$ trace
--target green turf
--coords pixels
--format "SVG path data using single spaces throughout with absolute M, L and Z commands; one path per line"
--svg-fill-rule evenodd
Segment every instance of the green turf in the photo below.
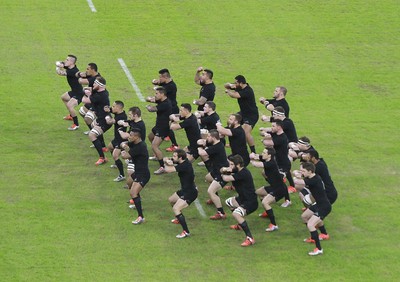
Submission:
M 131 280 L 154 281 L 310 281 L 399 281 L 399 221 L 396 213 L 399 197 L 399 132 L 396 123 L 399 118 L 400 39 L 399 6 L 397 1 L 142 1 L 94 1 L 98 13 L 91 13 L 86 1 L 4 1 L 0 2 L 1 78 L 0 144 L 3 149 L 0 165 L 0 281 L 122 281 Z M 123 58 L 145 97 L 152 93 L 150 82 L 161 68 L 168 67 L 177 83 L 179 102 L 189 102 L 198 95 L 199 87 L 192 82 L 196 68 L 203 65 L 214 71 L 217 88 L 217 111 L 225 122 L 229 113 L 237 111 L 237 103 L 223 94 L 223 83 L 230 81 L 238 74 L 243 74 L 254 89 L 257 97 L 270 97 L 276 85 L 285 85 L 289 91 L 287 97 L 299 136 L 307 135 L 327 162 L 339 193 L 339 198 L 325 224 L 333 240 L 322 242 L 325 255 L 313 258 L 306 256 L 312 246 L 301 242 L 308 234 L 300 219 L 300 201 L 293 196 L 294 205 L 287 209 L 276 207 L 275 212 L 280 230 L 271 234 L 265 232 L 266 223 L 254 213 L 247 218 L 257 242 L 252 248 L 240 248 L 244 234 L 227 229 L 234 221 L 231 217 L 223 222 L 212 222 L 201 217 L 194 205 L 184 211 L 193 237 L 183 240 L 174 239 L 181 229 L 168 221 L 174 216 L 166 199 L 178 186 L 177 175 L 153 176 L 142 195 L 146 224 L 134 227 L 130 222 L 137 215 L 127 209 L 128 192 L 111 180 L 118 175 L 107 166 L 95 168 L 96 155 L 83 131 L 67 132 L 68 122 L 61 120 L 66 111 L 58 97 L 69 88 L 64 78 L 56 76 L 54 62 L 65 58 L 69 52 L 78 56 L 78 66 L 83 70 L 88 62 L 96 62 L 106 79 L 113 100 L 121 99 L 129 106 L 137 105 L 144 109 L 145 103 L 140 102 L 116 59 Z M 200 203 L 206 200 L 205 169 L 195 166 Z M 154 123 L 154 114 L 145 112 L 143 116 L 149 131 Z M 264 184 L 258 170 L 251 168 L 257 188 Z M 208 217 L 214 213 L 213 208 L 203 205 Z M 178 132 L 178 141 L 184 143 L 184 132 Z M 220 197 L 225 198 L 233 194 L 223 190 Z M 151 170 L 157 169 L 156 163 L 150 163 Z M 111 130 L 106 136 L 106 142 L 111 139 Z

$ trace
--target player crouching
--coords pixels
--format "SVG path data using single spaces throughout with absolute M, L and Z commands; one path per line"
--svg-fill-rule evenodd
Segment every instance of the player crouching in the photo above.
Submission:
M 175 215 L 175 219 L 171 220 L 171 222 L 177 224 L 181 224 L 183 229 L 182 233 L 177 235 L 176 238 L 181 239 L 190 236 L 190 233 L 188 228 L 186 222 L 184 215 L 182 214 L 182 210 L 186 208 L 194 201 L 195 201 L 198 195 L 198 191 L 194 181 L 195 176 L 193 168 L 191 162 L 188 160 L 186 152 L 181 149 L 177 149 L 173 154 L 172 159 L 168 158 L 164 158 L 165 168 L 165 172 L 169 173 L 173 172 L 177 172 L 180 179 L 181 188 L 170 196 L 168 200 L 172 206 L 173 211 Z
M 255 241 L 244 217 L 249 214 L 255 211 L 258 207 L 257 195 L 256 194 L 252 175 L 248 169 L 244 167 L 244 163 L 243 158 L 239 155 L 229 156 L 229 167 L 225 167 L 221 168 L 222 178 L 224 182 L 232 182 L 239 196 L 229 198 L 225 201 L 232 212 L 232 216 L 237 220 L 238 224 L 230 226 L 231 229 L 244 231 L 246 235 L 246 239 L 240 246 L 246 247 L 255 244 Z

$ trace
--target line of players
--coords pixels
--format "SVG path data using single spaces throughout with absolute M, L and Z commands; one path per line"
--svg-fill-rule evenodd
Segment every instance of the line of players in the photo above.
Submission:
M 111 107 L 105 80 L 97 70 L 97 64 L 89 63 L 85 72 L 80 72 L 76 66 L 76 57 L 69 54 L 65 61 L 56 63 L 56 73 L 66 77 L 72 91 L 64 93 L 61 98 L 70 114 L 63 119 L 74 120 L 69 130 L 77 130 L 80 125 L 74 108 L 82 102 L 85 104 L 79 110 L 89 129 L 88 136 L 99 155 L 99 160 L 94 164 L 101 165 L 108 161 L 104 154 L 109 150 L 115 162 L 112 166 L 118 168 L 120 174 L 114 181 L 125 181 L 124 165 L 120 158 L 127 160 L 127 183 L 131 196 L 131 207 L 137 208 L 138 218 L 131 222 L 136 225 L 144 222 L 140 193 L 150 179 L 148 160 L 157 160 L 160 166 L 153 174 L 159 175 L 165 173 L 178 172 L 182 188 L 169 198 L 176 218 L 171 222 L 181 224 L 183 231 L 176 238 L 185 238 L 191 235 L 181 210 L 187 207 L 197 198 L 198 192 L 194 180 L 193 161 L 200 158 L 208 171 L 205 179 L 209 184 L 208 193 L 209 197 L 208 204 L 213 204 L 216 208 L 216 214 L 210 217 L 211 221 L 227 218 L 217 192 L 224 187 L 236 190 L 239 196 L 229 198 L 225 202 L 238 223 L 229 227 L 235 230 L 243 230 L 247 236 L 241 246 L 249 246 L 256 243 L 244 217 L 257 210 L 259 196 L 265 211 L 259 216 L 269 218 L 268 233 L 279 229 L 271 205 L 284 198 L 283 208 L 291 204 L 289 193 L 298 192 L 305 206 L 301 217 L 312 235 L 304 242 L 315 243 L 316 247 L 309 255 L 318 255 L 323 253 L 320 241 L 330 239 L 322 220 L 331 212 L 331 206 L 337 197 L 337 192 L 330 177 L 327 166 L 305 136 L 298 139 L 293 121 L 289 119 L 289 106 L 285 98 L 287 90 L 283 87 L 276 87 L 273 99 L 259 98 L 260 103 L 273 114 L 261 116 L 263 122 L 271 122 L 271 127 L 259 128 L 265 148 L 261 154 L 256 154 L 252 131 L 259 118 L 254 92 L 243 75 L 235 76 L 235 83 L 224 84 L 226 94 L 230 97 L 238 100 L 240 111 L 228 117 L 227 127 L 222 126 L 213 101 L 216 88 L 213 82 L 213 74 L 211 70 L 198 67 L 193 81 L 201 86 L 199 98 L 193 101 L 198 110 L 193 114 L 191 104 L 183 103 L 179 109 L 176 97 L 177 87 L 167 68 L 160 70 L 158 78 L 153 80 L 155 95 L 145 99 L 155 104 L 146 106 L 147 111 L 157 113 L 156 122 L 149 135 L 153 156 L 149 156 L 145 141 L 146 131 L 139 107 L 131 107 L 126 115 L 123 101 L 115 101 Z M 252 174 L 246 167 L 250 164 L 263 169 L 263 175 L 269 184 L 255 191 Z M 189 145 L 182 150 L 177 143 L 174 130 L 185 129 Z M 164 158 L 160 146 L 162 142 L 169 139 L 172 144 L 166 150 L 173 153 L 172 158 Z M 114 125 L 114 138 L 106 148 L 103 134 Z M 297 159 L 301 160 L 300 171 L 291 172 L 291 162 Z M 227 156 L 225 149 L 225 137 L 228 137 L 232 155 Z M 233 186 L 225 186 L 230 181 Z M 283 183 L 287 180 L 289 187 Z

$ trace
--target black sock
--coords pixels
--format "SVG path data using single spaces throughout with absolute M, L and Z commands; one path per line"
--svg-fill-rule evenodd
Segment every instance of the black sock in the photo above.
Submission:
M 314 230 L 316 231 L 310 232 L 311 236 L 311 237 L 315 242 L 316 247 L 320 250 L 322 249 L 320 243 L 319 238 L 318 231 Z
M 178 146 L 175 135 L 173 130 L 170 130 L 169 133 L 169 135 L 168 135 L 172 144 L 172 145 L 177 146 Z
M 288 190 L 285 184 L 284 185 L 285 189 L 283 190 L 285 190 L 284 195 L 285 200 L 291 201 L 290 200 L 290 198 Z
M 184 231 L 187 231 L 185 232 L 190 233 L 188 228 L 186 222 L 185 218 L 182 213 L 176 216 L 176 217 L 181 225 Z
M 99 155 L 99 157 L 104 158 L 105 156 L 104 157 L 104 152 L 102 150 L 102 146 L 100 140 L 97 139 L 93 141 L 92 142 L 96 149 Z
M 292 176 L 290 170 L 289 171 L 284 174 L 286 174 L 286 178 L 289 183 L 290 186 L 295 187 L 294 181 Z
M 254 146 L 249 146 L 252 153 L 256 153 L 255 146 L 253 145 Z
M 100 135 L 96 138 L 100 140 L 102 147 L 106 147 L 103 135 Z
M 137 198 L 133 198 L 134 203 L 136 207 L 137 213 L 138 211 L 138 216 L 141 216 L 143 218 L 142 206 L 141 205 L 141 200 L 140 196 L 135 197 Z
M 221 208 L 217 208 L 217 211 L 221 213 L 221 214 L 225 214 L 225 213 L 222 207 Z
M 271 224 L 276 225 L 276 223 L 274 213 L 272 208 L 268 210 L 266 210 L 266 211 L 268 215 L 268 217 L 270 220 Z
M 87 125 L 90 131 L 92 129 L 91 124 L 87 124 Z
M 124 176 L 124 172 L 123 165 L 122 161 L 119 159 L 118 158 L 115 162 L 115 163 L 118 168 L 119 172 L 121 176 Z
M 319 227 L 320 232 L 323 234 L 327 235 L 328 234 L 326 230 L 324 225 L 323 225 Z
M 160 167 L 164 167 L 164 163 L 163 159 L 159 160 L 158 161 L 160 165 Z
M 247 236 L 251 238 L 253 238 L 248 226 L 246 221 L 242 222 L 244 223 L 239 224 L 245 233 L 246 235 Z
M 74 118 L 73 116 L 73 121 L 75 125 L 79 126 L 78 118 L 76 115 Z

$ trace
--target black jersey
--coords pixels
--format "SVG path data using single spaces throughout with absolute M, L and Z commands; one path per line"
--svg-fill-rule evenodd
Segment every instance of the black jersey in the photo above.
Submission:
M 99 74 L 98 72 L 97 74 L 93 76 L 89 76 L 85 78 L 88 80 L 88 87 L 93 87 L 94 83 L 96 79 L 97 78 L 101 76 L 100 72 Z
M 217 142 L 219 143 L 210 146 L 205 149 L 209 157 L 208 166 L 209 171 L 215 173 L 219 174 L 222 167 L 228 167 L 229 165 L 226 154 L 225 148 L 222 142 Z
M 156 107 L 157 109 L 157 114 L 156 123 L 155 127 L 162 131 L 168 130 L 169 132 L 169 117 L 171 114 L 172 109 L 171 102 L 169 99 L 165 99 L 164 101 L 158 102 Z
M 250 160 L 249 153 L 247 148 L 247 144 L 245 132 L 242 127 L 243 126 L 239 126 L 235 128 L 229 128 L 232 134 L 232 136 L 228 136 L 229 141 L 232 153 L 232 155 L 239 155 L 243 158 L 245 167 L 249 164 Z
M 81 84 L 79 82 L 77 76 L 76 78 L 76 73 L 80 71 L 79 70 L 76 65 L 74 67 L 70 69 L 67 67 L 65 67 L 67 76 L 67 81 L 70 87 L 71 87 L 71 91 L 78 94 L 83 94 L 83 88 Z
M 251 207 L 255 210 L 258 206 L 257 196 L 255 192 L 255 188 L 253 178 L 250 172 L 246 167 L 241 170 L 233 174 L 234 182 L 233 180 L 232 184 L 235 188 L 235 189 L 238 194 L 238 201 L 240 205 L 244 205 L 246 208 Z
M 289 117 L 290 108 L 285 98 L 280 100 L 276 100 L 275 98 L 271 99 L 267 99 L 268 102 L 274 106 L 274 108 L 281 106 L 285 111 L 285 115 L 288 119 Z M 267 104 L 266 108 L 268 106 Z
M 160 86 L 164 87 L 166 90 L 166 95 L 169 100 L 170 100 L 172 108 L 172 113 L 174 114 L 178 114 L 179 112 L 179 108 L 177 105 L 177 86 L 173 80 L 169 81 L 171 82 L 165 83 L 161 83 Z
M 119 143 L 123 142 L 123 140 L 119 133 L 119 131 L 121 131 L 126 132 L 126 128 L 122 125 L 120 125 L 119 126 L 118 121 L 125 121 L 127 118 L 127 116 L 124 110 L 123 112 L 118 114 L 114 114 L 114 121 L 115 119 L 114 128 L 114 137 Z
M 279 171 L 279 169 L 275 159 L 272 159 L 268 161 L 263 161 L 264 171 L 265 176 L 267 181 L 270 185 L 273 190 L 276 190 L 283 189 L 286 187 L 283 181 L 283 179 L 282 175 Z
M 246 88 L 236 90 L 238 94 L 239 92 L 240 98 L 238 98 L 238 103 L 240 108 L 240 112 L 243 118 L 244 119 L 251 118 L 259 120 L 258 119 L 258 109 L 256 105 L 255 97 L 253 89 L 252 89 L 248 83 L 246 87 L 245 87 Z
M 282 128 L 286 135 L 288 139 L 288 143 L 293 142 L 297 143 L 298 142 L 298 138 L 294 123 L 293 122 L 292 120 L 288 118 L 283 118 L 285 119 L 281 120 L 282 124 Z M 272 116 L 270 122 L 280 121 L 278 119 L 274 119 Z
M 208 101 L 212 101 L 214 100 L 216 88 L 214 83 L 212 82 L 208 84 L 202 83 L 199 84 L 202 86 L 200 91 L 199 98 L 203 97 Z M 204 109 L 204 105 L 198 105 L 198 111 L 203 111 Z
M 130 150 L 129 151 L 129 155 L 131 156 L 132 162 L 135 166 L 135 174 L 150 174 L 149 168 L 148 165 L 148 160 L 149 156 L 146 144 L 143 140 L 137 144 L 131 143 L 129 143 Z
M 325 190 L 324 184 L 320 176 L 316 174 L 315 175 L 315 176 L 311 178 L 304 178 L 304 181 L 306 186 L 310 191 L 315 200 L 316 204 L 318 208 L 323 208 L 330 207 L 331 205 L 327 197 Z
M 106 90 L 99 92 L 94 91 L 92 95 L 90 95 L 90 99 L 93 111 L 96 113 L 97 120 L 100 124 L 103 121 L 108 114 L 104 109 L 105 106 L 110 106 L 109 96 L 109 92 Z
M 197 120 L 197 119 L 193 114 L 186 118 L 181 122 L 179 123 L 180 127 L 184 129 L 188 140 L 189 142 L 189 146 L 197 151 L 198 146 L 197 142 L 200 138 L 201 140 L 200 129 Z
M 276 161 L 278 165 L 279 168 L 284 170 L 285 171 L 289 171 L 291 167 L 291 165 L 290 161 L 288 157 L 288 141 L 287 137 L 285 133 L 278 135 L 274 133 L 271 134 L 271 135 L 274 146 L 273 146 L 276 152 Z
M 294 124 L 292 120 L 288 118 L 284 118 L 282 122 L 282 128 L 286 135 L 287 135 L 288 141 L 289 142 L 297 142 L 298 140 L 297 133 Z
M 300 162 L 306 162 L 309 160 L 305 160 L 303 156 L 307 154 L 312 151 L 316 151 L 314 147 L 311 144 L 307 149 L 303 151 L 296 151 L 296 152 L 300 157 Z
M 140 129 L 141 139 L 144 140 L 145 140 L 146 136 L 146 128 L 145 124 L 143 120 L 141 120 L 137 122 L 133 121 L 134 120 L 129 120 L 128 123 L 130 127 L 129 131 L 131 131 L 133 128 Z
M 317 163 L 316 162 L 315 169 L 315 173 L 320 176 L 324 184 L 326 193 L 329 200 L 331 204 L 336 200 L 337 196 L 337 191 L 332 180 L 329 172 L 328 167 L 324 160 L 321 157 Z
M 216 126 L 216 125 L 219 121 L 220 123 L 220 118 L 218 114 L 215 112 L 210 115 L 204 114 L 205 115 L 200 118 L 200 124 L 201 128 L 209 130 L 218 128 Z
M 177 165 L 175 168 L 178 173 L 180 179 L 181 189 L 184 194 L 193 193 L 195 189 L 196 191 L 196 186 L 194 181 L 195 177 L 194 171 L 192 165 L 187 158 L 185 161 Z

